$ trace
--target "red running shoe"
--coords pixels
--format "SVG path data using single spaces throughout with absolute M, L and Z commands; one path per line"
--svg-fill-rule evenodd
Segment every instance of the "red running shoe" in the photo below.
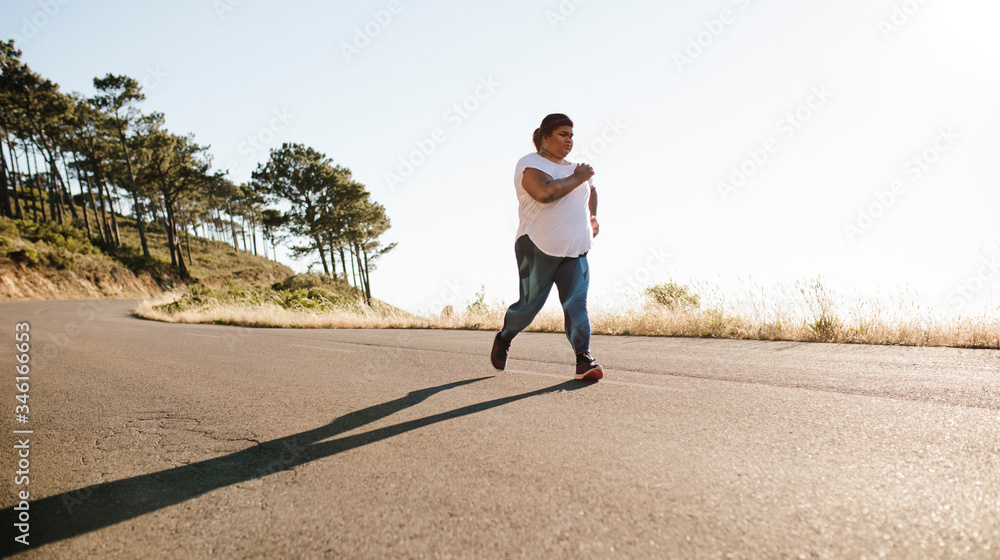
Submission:
M 510 343 L 502 338 L 500 332 L 498 332 L 495 338 L 491 352 L 491 362 L 494 368 L 501 371 L 505 369 L 506 363 L 508 358 Z
M 577 364 L 575 380 L 596 381 L 603 378 L 603 369 L 588 352 L 577 354 Z

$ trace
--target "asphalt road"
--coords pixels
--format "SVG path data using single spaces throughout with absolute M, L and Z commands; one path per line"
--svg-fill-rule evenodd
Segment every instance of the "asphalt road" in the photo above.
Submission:
M 573 382 L 572 354 L 563 335 L 526 333 L 514 341 L 508 372 L 496 373 L 487 360 L 493 333 L 458 331 L 287 330 L 162 324 L 130 317 L 131 301 L 0 303 L 0 364 L 6 377 L 0 399 L 3 422 L 3 552 L 25 558 L 934 558 L 1000 558 L 1000 353 L 992 351 L 633 337 L 594 337 L 593 350 L 607 375 L 600 383 Z M 15 323 L 29 322 L 31 362 L 28 423 L 15 422 Z M 14 541 L 15 492 L 28 490 L 28 547 Z M 15 485 L 18 437 L 28 437 L 30 483 Z

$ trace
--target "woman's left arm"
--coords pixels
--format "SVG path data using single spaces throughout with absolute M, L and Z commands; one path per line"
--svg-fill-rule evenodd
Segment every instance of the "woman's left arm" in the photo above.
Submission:
M 589 204 L 590 218 L 593 231 L 593 236 L 596 237 L 599 232 L 599 224 L 596 218 L 598 200 L 596 186 L 592 185 L 590 193 Z

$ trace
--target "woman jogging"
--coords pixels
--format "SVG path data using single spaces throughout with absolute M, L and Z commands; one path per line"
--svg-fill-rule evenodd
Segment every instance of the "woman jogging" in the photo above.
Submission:
M 517 162 L 514 181 L 519 207 L 519 225 L 516 236 L 515 253 L 520 279 L 520 298 L 506 311 L 503 329 L 496 335 L 491 353 L 491 364 L 500 371 L 505 368 L 512 339 L 529 325 L 545 303 L 553 284 L 557 287 L 564 312 L 566 334 L 576 354 L 576 380 L 597 380 L 603 378 L 603 371 L 590 354 L 591 328 L 586 303 L 589 280 L 589 269 L 586 256 L 599 229 L 596 218 L 597 194 L 592 180 L 593 168 L 586 164 L 573 164 L 565 159 L 573 148 L 573 123 L 565 114 L 549 114 L 532 136 L 537 152 L 524 156 Z

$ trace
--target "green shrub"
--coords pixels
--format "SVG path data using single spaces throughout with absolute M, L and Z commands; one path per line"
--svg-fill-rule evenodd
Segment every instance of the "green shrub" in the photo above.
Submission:
M 780 319 L 773 322 L 764 322 L 758 329 L 757 338 L 763 340 L 778 340 L 783 337 L 784 331 L 782 323 Z
M 842 326 L 840 319 L 836 316 L 832 316 L 824 313 L 813 322 L 807 323 L 807 327 L 815 340 L 825 342 L 835 342 L 839 337 Z
M 321 287 L 311 288 L 308 291 L 308 297 L 310 299 L 322 302 L 331 306 L 338 306 L 346 304 L 346 298 L 342 295 Z
M 700 296 L 692 292 L 688 286 L 679 285 L 672 281 L 668 282 L 647 287 L 645 292 L 648 298 L 655 304 L 666 308 L 670 310 L 682 310 L 696 308 L 700 305 Z
M 725 317 L 723 312 L 718 310 L 712 310 L 704 314 L 704 322 L 702 326 L 702 336 L 710 338 L 720 338 L 726 335 L 729 325 L 734 319 Z
M 0 236 L 10 238 L 16 238 L 21 236 L 20 232 L 15 220 L 4 218 L 0 218 Z
M 71 252 L 65 249 L 59 248 L 51 248 L 45 255 L 45 260 L 49 266 L 62 270 L 67 270 L 72 268 L 75 260 L 75 255 Z
M 467 313 L 478 314 L 484 313 L 488 311 L 488 306 L 485 301 L 485 285 L 482 285 L 480 290 L 476 294 L 476 299 L 467 305 Z
M 276 291 L 287 290 L 293 291 L 298 289 L 321 288 L 325 288 L 329 289 L 336 286 L 336 282 L 327 276 L 315 273 L 305 273 L 290 276 L 279 282 L 272 284 L 271 288 Z
M 35 248 L 28 246 L 21 249 L 8 253 L 8 257 L 16 263 L 30 265 L 38 265 L 40 262 L 40 258 L 38 253 Z

